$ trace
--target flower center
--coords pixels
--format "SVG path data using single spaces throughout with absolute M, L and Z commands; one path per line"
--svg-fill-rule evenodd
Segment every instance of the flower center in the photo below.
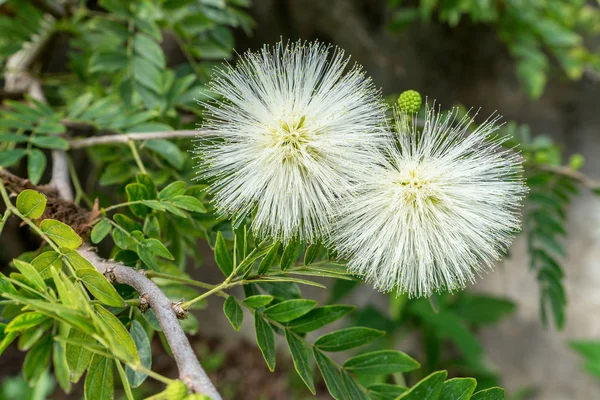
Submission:
M 395 182 L 398 188 L 397 193 L 402 201 L 410 204 L 426 202 L 434 204 L 438 202 L 434 186 L 430 180 L 425 175 L 424 171 L 418 166 L 408 167 L 399 172 L 398 176 Z
M 279 126 L 275 127 L 270 130 L 272 137 L 274 147 L 282 149 L 284 153 L 284 159 L 294 158 L 299 156 L 302 152 L 306 151 L 309 142 L 308 135 L 308 131 L 305 126 L 305 117 L 303 116 L 300 118 L 296 118 L 292 117 L 287 119 L 279 119 Z

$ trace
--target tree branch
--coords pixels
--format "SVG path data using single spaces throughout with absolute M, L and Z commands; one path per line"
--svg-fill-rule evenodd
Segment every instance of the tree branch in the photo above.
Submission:
M 194 392 L 208 395 L 214 400 L 221 400 L 221 397 L 200 364 L 177 318 L 176 309 L 177 303 L 173 303 L 161 290 L 158 286 L 142 273 L 113 261 L 100 258 L 90 247 L 84 246 L 79 249 L 79 253 L 94 265 L 99 272 L 114 278 L 116 282 L 129 285 L 137 290 L 154 311 L 175 358 L 179 372 L 179 378 L 189 386 Z
M 195 137 L 208 134 L 208 131 L 194 130 L 175 130 L 177 131 L 155 132 L 149 132 L 131 133 L 108 135 L 98 136 L 87 138 L 73 139 L 69 140 L 69 145 L 71 149 L 78 149 L 96 145 L 121 143 L 126 144 L 131 140 L 136 141 L 158 139 L 194 138 Z
M 580 182 L 584 186 L 590 190 L 596 190 L 600 189 L 600 182 L 597 181 L 589 177 L 580 171 L 574 170 L 566 166 L 542 165 L 536 165 L 535 168 L 542 171 L 550 172 L 561 175 L 566 176 Z

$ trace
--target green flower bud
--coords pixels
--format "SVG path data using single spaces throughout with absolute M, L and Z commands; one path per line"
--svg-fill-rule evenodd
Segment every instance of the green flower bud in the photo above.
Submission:
M 421 107 L 422 101 L 421 95 L 417 91 L 413 90 L 408 90 L 401 93 L 398 99 L 398 105 L 401 112 L 405 113 L 410 115 L 415 114 L 419 111 Z
M 582 167 L 584 163 L 584 159 L 582 155 L 580 154 L 575 154 L 570 157 L 569 162 L 569 167 L 574 170 L 578 170 Z
M 183 381 L 179 380 L 175 380 L 168 384 L 164 392 L 165 396 L 168 400 L 181 400 L 185 398 L 188 394 L 188 387 Z

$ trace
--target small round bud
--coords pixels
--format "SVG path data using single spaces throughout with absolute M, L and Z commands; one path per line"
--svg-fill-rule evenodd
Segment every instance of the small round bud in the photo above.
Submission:
M 569 162 L 569 167 L 574 170 L 578 170 L 579 169 L 583 166 L 584 162 L 584 157 L 580 154 L 575 154 L 570 157 Z
M 205 395 L 196 393 L 193 393 L 184 398 L 184 400 L 211 400 L 211 398 Z
M 415 114 L 419 111 L 421 107 L 422 101 L 421 95 L 417 91 L 413 90 L 408 90 L 401 93 L 398 99 L 398 105 L 401 112 L 405 113 L 410 115 Z
M 183 381 L 179 380 L 174 380 L 168 384 L 164 392 L 166 399 L 171 400 L 181 400 L 185 398 L 188 394 L 188 387 Z

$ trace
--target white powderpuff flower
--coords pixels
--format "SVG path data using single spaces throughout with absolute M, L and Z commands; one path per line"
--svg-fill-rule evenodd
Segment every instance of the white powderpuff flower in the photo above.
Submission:
M 301 43 L 285 44 L 281 42 L 272 47 L 265 46 L 259 53 L 245 53 L 235 67 L 228 66 L 217 71 L 209 87 L 220 99 L 206 103 L 204 128 L 216 136 L 198 143 L 196 150 L 200 157 L 200 177 L 211 181 L 208 191 L 214 193 L 214 203 L 218 212 L 237 221 L 247 216 L 253 216 L 252 229 L 256 236 L 286 241 L 295 238 L 312 242 L 328 232 L 332 215 L 341 195 L 351 190 L 354 180 L 372 165 L 373 156 L 389 138 L 384 125 L 386 108 L 372 82 L 358 65 L 348 68 L 349 61 L 342 50 L 318 43 Z
M 467 281 L 473 283 L 476 275 L 492 267 L 507 249 L 520 225 L 520 208 L 526 189 L 522 175 L 522 159 L 517 152 L 501 147 L 506 138 L 496 134 L 498 117 L 493 116 L 469 133 L 473 120 L 469 115 L 459 119 L 455 109 L 445 116 L 428 108 L 422 132 L 396 111 L 397 143 L 389 148 L 377 167 L 366 173 L 363 181 L 357 186 L 356 195 L 348 199 L 336 227 L 332 240 L 340 255 L 348 260 L 349 270 L 362 276 L 379 290 L 387 292 L 396 287 L 399 293 L 407 292 L 410 297 L 429 296 L 433 291 L 463 289 Z

